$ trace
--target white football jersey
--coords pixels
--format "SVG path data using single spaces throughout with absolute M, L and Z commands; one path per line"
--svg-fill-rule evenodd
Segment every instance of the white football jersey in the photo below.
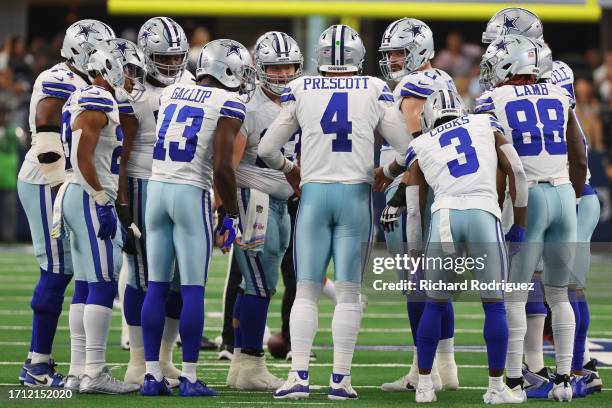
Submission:
M 91 85 L 74 92 L 64 106 L 62 116 L 62 140 L 66 157 L 74 173 L 74 177 L 70 178 L 70 182 L 81 185 L 85 191 L 91 192 L 78 167 L 77 151 L 80 138 L 80 132 L 75 133 L 74 122 L 81 113 L 87 111 L 100 111 L 106 114 L 108 121 L 102 130 L 94 152 L 94 164 L 99 181 L 104 191 L 114 200 L 117 196 L 120 158 L 122 153 L 123 135 L 119 120 L 119 115 L 117 103 L 111 93 L 100 87 Z
M 442 208 L 455 209 L 483 209 L 501 219 L 496 187 L 496 173 L 498 161 L 495 145 L 494 131 L 502 132 L 501 126 L 491 114 L 480 115 L 470 114 L 445 123 L 411 141 L 406 157 L 408 167 L 416 160 L 435 196 L 431 209 L 432 213 Z
M 503 127 L 505 136 L 513 145 L 522 161 L 528 181 L 547 181 L 554 185 L 569 183 L 566 133 L 569 109 L 573 108 L 575 102 L 568 91 L 555 84 L 542 83 L 527 85 L 506 85 L 494 89 L 479 98 L 474 113 L 493 113 Z
M 246 114 L 246 108 L 238 94 L 219 88 L 194 84 L 188 85 L 178 83 L 166 87 L 160 97 L 159 115 L 157 123 L 157 138 L 153 149 L 152 180 L 172 183 L 193 185 L 206 190 L 212 190 L 213 167 L 212 163 L 213 137 L 219 117 L 235 118 L 243 122 Z
M 55 98 L 67 100 L 74 91 L 88 85 L 85 79 L 71 71 L 65 62 L 61 62 L 39 74 L 33 86 L 29 109 L 29 124 L 32 135 L 32 147 L 27 153 L 19 174 L 18 178 L 23 181 L 33 184 L 47 184 L 46 178 L 41 170 L 34 147 L 37 142 L 37 135 L 35 119 L 39 102 L 46 98 Z
M 286 201 L 294 192 L 281 171 L 271 169 L 257 156 L 257 149 L 261 138 L 265 136 L 267 129 L 280 112 L 280 107 L 266 95 L 259 85 L 253 96 L 246 106 L 247 112 L 241 131 L 247 138 L 245 149 L 240 163 L 236 171 L 236 181 L 238 187 L 245 187 L 254 188 L 278 199 Z M 282 149 L 284 156 L 293 161 L 297 154 L 296 149 L 300 136 L 299 129 Z
M 413 72 L 403 77 L 397 84 L 393 92 L 399 120 L 405 123 L 405 119 L 401 110 L 401 104 L 404 98 L 412 97 L 413 98 L 424 99 L 434 92 L 440 90 L 450 90 L 457 91 L 452 78 L 444 71 L 437 69 L 428 69 L 426 70 Z M 395 159 L 395 152 L 391 146 L 385 142 L 381 149 L 380 164 L 385 165 Z M 401 180 L 401 176 L 399 176 L 387 187 L 390 188 L 397 186 Z
M 282 93 L 281 102 L 284 112 L 280 121 L 290 121 L 295 131 L 300 127 L 302 131 L 300 143 L 300 159 L 302 184 L 310 182 L 355 184 L 360 183 L 373 183 L 374 152 L 374 131 L 378 130 L 381 134 L 400 154 L 404 153 L 412 138 L 409 134 L 404 123 L 399 121 L 393 95 L 385 83 L 380 79 L 368 76 L 345 76 L 337 77 L 305 76 L 292 81 Z
M 127 176 L 136 178 L 147 179 L 151 178 L 151 168 L 153 160 L 153 149 L 156 139 L 156 127 L 160 101 L 160 97 L 165 87 L 157 87 L 145 81 L 145 91 L 139 100 L 134 102 L 124 101 L 119 101 L 119 112 L 123 114 L 134 114 L 138 121 L 138 129 L 132 143 L 132 147 L 129 158 L 126 165 Z M 179 84 L 195 84 L 193 75 L 189 71 L 185 71 L 179 80 Z

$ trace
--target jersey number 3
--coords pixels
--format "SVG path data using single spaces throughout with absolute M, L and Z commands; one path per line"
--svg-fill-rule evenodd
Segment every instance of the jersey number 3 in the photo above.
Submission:
M 352 141 L 348 138 L 352 131 L 352 123 L 348 118 L 348 94 L 344 92 L 335 92 L 330 99 L 321 119 L 320 124 L 324 134 L 335 134 L 336 138 L 332 140 L 332 152 L 352 152 Z
M 460 163 L 459 156 L 458 158 L 447 163 L 447 166 L 451 175 L 456 178 L 466 175 L 475 173 L 479 167 L 479 163 L 476 151 L 472 144 L 472 140 L 467 130 L 463 128 L 456 128 L 441 135 L 439 139 L 440 146 L 443 148 L 450 145 L 454 145 L 457 154 L 464 157 L 463 163 Z M 453 140 L 457 140 L 459 143 L 453 143 Z

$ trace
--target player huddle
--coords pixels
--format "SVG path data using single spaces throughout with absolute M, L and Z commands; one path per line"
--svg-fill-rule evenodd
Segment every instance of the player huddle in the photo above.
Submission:
M 572 79 L 556 84 L 554 70 L 570 70 L 565 64 L 553 60 L 538 17 L 521 8 L 500 10 L 488 23 L 482 42 L 490 43 L 481 62 L 481 81 L 486 90 L 470 114 L 448 74 L 431 66 L 434 53 L 433 34 L 424 22 L 407 17 L 390 24 L 381 41 L 380 71 L 394 88 L 378 78 L 360 75 L 366 51 L 357 32 L 345 25 L 332 25 L 321 34 L 315 52 L 319 76 L 302 76 L 303 58 L 297 43 L 285 33 L 271 31 L 256 40 L 253 59 L 243 44 L 228 39 L 214 40 L 201 49 L 194 78 L 186 69 L 188 46 L 183 29 L 169 17 L 149 19 L 138 32 L 138 44 L 116 38 L 111 28 L 97 20 L 81 20 L 68 28 L 62 49 L 63 62 L 40 74 L 34 86 L 29 115 L 33 145 L 19 174 L 18 191 L 29 222 L 41 274 L 31 302 L 34 315 L 30 351 L 18 378 L 29 387 L 62 387 L 85 393 L 168 395 L 178 386 L 180 396 L 215 396 L 216 392 L 196 377 L 196 369 L 204 319 L 205 287 L 214 244 L 227 252 L 232 245 L 243 280 L 234 307 L 234 352 L 226 383 L 231 388 L 272 391 L 274 398 L 300 399 L 309 397 L 309 361 L 318 323 L 317 309 L 329 261 L 333 259 L 337 302 L 332 319 L 333 365 L 328 392 L 329 399 L 357 399 L 351 383 L 351 366 L 362 314 L 361 286 L 372 235 L 372 191 L 384 191 L 388 203 L 380 219 L 391 254 L 455 254 L 456 244 L 464 244 L 469 255 L 486 255 L 486 267 L 474 276 L 483 283 L 503 279 L 516 284 L 533 281 L 537 291 L 481 291 L 490 378 L 484 403 L 522 403 L 529 397 L 566 401 L 602 389 L 594 361 L 584 355 L 589 312 L 583 289 L 590 256 L 574 242 L 588 243 L 599 216 L 599 204 L 587 177 L 586 141 L 575 116 Z M 406 294 L 408 314 L 415 347 L 411 373 L 380 388 L 385 391 L 416 391 L 416 402 L 435 402 L 437 390 L 459 388 L 453 345 L 454 315 L 448 291 Z M 266 368 L 263 341 L 269 303 L 276 290 L 281 261 L 287 249 L 293 251 L 297 288 L 290 319 L 292 361 L 287 380 L 276 379 Z M 111 375 L 106 364 L 106 346 L 124 251 L 128 264 L 127 287 L 119 290 L 129 334 L 130 360 L 123 382 Z M 74 274 L 75 288 L 69 315 L 72 360 L 66 378 L 55 372 L 51 351 L 66 288 Z M 544 297 L 551 308 L 557 371 L 550 374 L 544 366 L 542 344 Z M 451 281 L 453 273 L 433 268 L 418 272 L 414 279 Z M 292 229 L 286 200 L 299 195 L 299 211 Z M 179 333 L 182 344 L 181 371 L 174 367 L 171 354 Z M 374 169 L 375 131 L 382 136 L 381 167 Z M 212 215 L 224 207 L 217 226 Z

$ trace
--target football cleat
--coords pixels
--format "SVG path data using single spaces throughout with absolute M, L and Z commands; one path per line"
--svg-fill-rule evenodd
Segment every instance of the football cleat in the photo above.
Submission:
M 225 344 L 221 344 L 219 348 L 218 355 L 218 360 L 230 360 L 230 361 L 234 358 L 233 349 L 231 346 Z
M 330 383 L 328 391 L 328 399 L 333 400 L 340 400 L 357 399 L 358 397 L 356 392 L 351 385 L 350 379 L 350 375 L 345 375 L 332 373 L 330 379 Z
M 308 371 L 290 371 L 287 380 L 274 392 L 273 397 L 276 399 L 286 399 L 299 400 L 308 398 L 310 393 L 309 386 Z
M 284 381 L 271 374 L 267 369 L 264 356 L 258 357 L 245 354 L 241 352 L 240 355 L 240 364 L 238 373 L 236 377 L 235 387 L 240 390 L 274 391 L 283 385 Z
M 557 373 L 557 378 L 553 386 L 548 395 L 548 398 L 555 401 L 564 402 L 571 402 L 573 394 L 569 375 L 561 376 Z
M 418 403 L 424 403 L 435 402 L 437 399 L 433 385 L 425 386 L 423 384 L 419 384 L 416 389 L 416 393 L 415 400 Z
M 64 387 L 63 375 L 55 372 L 52 364 L 48 363 L 38 363 L 36 364 L 31 364 L 27 370 L 23 385 L 33 388 L 60 388 Z
M 127 384 L 113 377 L 110 373 L 108 367 L 105 367 L 99 375 L 93 378 L 87 375 L 82 375 L 79 388 L 80 393 L 105 394 L 127 394 L 140 390 L 140 385 L 136 384 Z
M 512 388 L 508 387 L 510 391 L 514 396 L 517 399 L 522 401 L 520 402 L 524 402 L 527 401 L 527 396 L 525 391 L 521 385 L 519 384 Z
M 483 396 L 484 403 L 487 404 L 524 403 L 524 400 L 521 395 L 516 395 L 505 383 L 502 389 L 497 389 L 489 387 L 486 392 Z
M 168 382 L 165 378 L 160 381 L 156 380 L 153 375 L 147 373 L 144 377 L 144 381 L 140 391 L 141 396 L 170 396 L 173 395 Z
M 572 390 L 572 398 L 582 398 L 586 397 L 587 393 L 586 376 L 572 376 L 570 382 Z
M 536 385 L 529 386 L 524 391 L 528 399 L 547 399 L 550 391 L 552 390 L 554 383 L 551 381 L 545 381 L 547 382 L 542 382 Z
M 25 382 L 26 375 L 31 363 L 31 359 L 26 359 L 26 360 L 20 369 L 19 376 L 18 375 L 19 383 L 22 385 L 24 385 L 24 380 Z
M 146 370 L 144 360 L 139 362 L 129 362 L 125 373 L 124 380 L 125 383 L 135 384 L 142 385 L 144 381 L 145 373 Z
M 184 397 L 215 397 L 217 394 L 215 390 L 211 388 L 207 387 L 207 385 L 201 381 L 197 380 L 192 383 L 186 378 L 181 376 L 179 379 L 179 396 Z
M 602 381 L 597 371 L 597 359 L 591 359 L 588 363 L 583 366 L 584 370 L 590 374 L 586 380 L 587 390 L 587 394 L 591 394 L 602 391 Z
M 522 373 L 524 380 L 524 388 L 527 398 L 536 399 L 547 399 L 549 391 L 552 389 L 553 383 L 550 379 L 547 367 L 537 372 L 532 372 L 527 368 L 523 368 Z
M 76 392 L 79 392 L 80 382 L 80 378 L 74 375 L 69 375 L 65 377 L 64 382 L 64 389 L 69 390 Z
M 382 391 L 391 392 L 415 392 L 416 389 L 414 384 L 411 381 L 411 375 L 412 371 L 395 381 L 387 383 L 383 383 L 380 387 Z M 418 376 L 417 381 L 418 383 Z

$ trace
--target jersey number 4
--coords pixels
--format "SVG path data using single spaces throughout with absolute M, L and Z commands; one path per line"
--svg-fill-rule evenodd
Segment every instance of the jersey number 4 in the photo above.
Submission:
M 198 140 L 198 133 L 201 128 L 204 116 L 204 109 L 186 105 L 181 108 L 174 119 L 177 104 L 170 104 L 163 110 L 163 120 L 158 133 L 156 143 L 154 147 L 153 156 L 154 160 L 165 160 L 167 151 L 165 144 L 165 137 L 173 118 L 176 123 L 185 123 L 192 118 L 191 124 L 184 127 L 182 135 L 186 140 L 183 149 L 178 141 L 173 141 L 168 144 L 170 161 L 179 162 L 191 162 L 194 158 Z
M 544 148 L 550 155 L 562 155 L 567 153 L 567 146 L 565 140 L 565 122 L 563 104 L 555 99 L 539 99 L 535 104 L 526 98 L 507 103 L 505 110 L 507 119 L 512 132 L 512 138 L 514 146 L 520 156 L 538 156 Z
M 352 152 L 352 141 L 348 138 L 352 131 L 352 123 L 348 118 L 348 94 L 344 92 L 335 92 L 330 99 L 320 122 L 321 127 L 324 134 L 335 134 L 336 138 L 332 140 L 332 152 Z

